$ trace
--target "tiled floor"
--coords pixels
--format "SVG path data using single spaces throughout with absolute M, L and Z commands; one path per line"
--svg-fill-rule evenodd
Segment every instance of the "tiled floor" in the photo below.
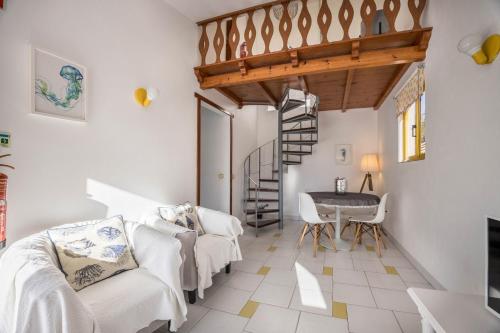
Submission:
M 388 249 L 383 251 L 383 257 L 379 259 L 374 251 L 373 243 L 367 235 L 362 245 L 352 252 L 336 252 L 322 248 L 315 259 L 312 255 L 312 241 L 308 235 L 301 250 L 296 247 L 300 225 L 299 221 L 286 221 L 283 231 L 273 226 L 261 231 L 257 239 L 252 228 L 245 228 L 245 233 L 240 239 L 244 260 L 233 264 L 231 274 L 220 273 L 214 276 L 214 285 L 205 292 L 205 299 L 189 306 L 188 320 L 178 332 L 184 333 L 211 332 L 242 333 L 320 333 L 324 332 L 383 333 L 399 332 L 408 333 L 420 333 L 420 319 L 415 306 L 406 293 L 406 288 L 412 286 L 432 288 L 429 284 L 400 252 L 386 239 Z

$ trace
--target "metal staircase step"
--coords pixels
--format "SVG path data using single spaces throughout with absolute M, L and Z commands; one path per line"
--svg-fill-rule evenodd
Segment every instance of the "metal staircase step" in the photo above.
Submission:
M 286 103 L 283 105 L 281 109 L 280 109 L 282 113 L 285 113 L 292 110 L 302 106 L 305 105 L 305 102 L 301 100 L 292 99 L 288 99 Z
M 317 133 L 318 131 L 316 127 L 308 127 L 306 128 L 296 128 L 285 130 L 282 131 L 282 134 L 292 134 Z
M 285 119 L 282 120 L 282 123 L 288 123 L 304 121 L 309 120 L 315 120 L 316 118 L 316 116 L 311 114 L 305 113 L 303 114 Z
M 283 140 L 282 142 L 283 144 L 298 145 L 309 145 L 311 146 L 318 143 L 318 141 L 316 140 Z
M 283 160 L 283 163 L 286 165 L 299 165 L 302 163 L 299 161 L 293 161 Z
M 257 214 L 259 214 L 274 213 L 279 212 L 279 209 L 257 209 Z M 247 209 L 246 212 L 247 215 L 255 215 L 255 209 Z
M 267 226 L 281 222 L 280 221 L 280 219 L 261 219 L 263 220 L 258 220 L 258 228 L 266 227 Z M 248 220 L 247 225 L 254 227 L 256 227 L 256 225 L 255 220 L 253 221 L 249 221 Z
M 312 155 L 312 151 L 283 151 L 283 154 L 288 155 L 295 155 L 299 156 L 306 155 Z
M 258 202 L 279 202 L 279 199 L 267 199 L 259 198 Z M 250 198 L 245 200 L 248 202 L 255 202 L 255 198 Z
M 258 188 L 259 192 L 278 192 L 278 189 L 266 188 Z M 249 188 L 250 191 L 255 191 L 258 189 L 254 188 Z
M 277 179 L 260 179 L 260 182 L 268 182 L 277 183 L 280 181 Z

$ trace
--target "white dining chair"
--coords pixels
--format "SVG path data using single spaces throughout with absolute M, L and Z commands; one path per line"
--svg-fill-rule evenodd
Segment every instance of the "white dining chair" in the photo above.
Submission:
M 350 217 L 349 222 L 355 225 L 355 235 L 351 247 L 351 251 L 355 249 L 356 245 L 361 242 L 361 240 L 363 233 L 369 234 L 376 242 L 376 251 L 378 256 L 381 257 L 380 242 L 386 249 L 386 246 L 382 238 L 382 234 L 381 225 L 385 218 L 386 206 L 387 198 L 389 193 L 385 193 L 382 197 L 378 206 L 377 211 L 375 215 L 362 216 Z
M 318 213 L 316 206 L 311 196 L 306 193 L 299 193 L 299 213 L 301 218 L 305 222 L 301 232 L 297 247 L 301 248 L 304 238 L 307 233 L 311 233 L 313 238 L 313 255 L 316 257 L 321 234 L 325 232 L 332 245 L 333 250 L 336 251 L 335 243 L 333 239 L 334 229 L 333 223 L 336 223 L 335 219 L 329 218 L 321 218 Z

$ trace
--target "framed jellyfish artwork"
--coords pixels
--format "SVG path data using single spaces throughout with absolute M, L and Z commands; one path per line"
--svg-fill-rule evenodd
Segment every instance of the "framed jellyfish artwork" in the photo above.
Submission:
M 32 113 L 71 120 L 80 121 L 86 121 L 86 89 L 87 73 L 85 67 L 38 48 L 32 47 L 31 62 L 32 71 L 31 80 L 31 85 Z

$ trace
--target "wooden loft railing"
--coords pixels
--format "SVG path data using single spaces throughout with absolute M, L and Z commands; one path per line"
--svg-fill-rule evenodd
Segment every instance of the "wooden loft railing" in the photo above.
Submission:
M 383 0 L 383 8 L 377 8 L 375 0 L 344 0 L 340 3 L 329 0 L 279 0 L 248 8 L 198 22 L 201 33 L 199 43 L 200 65 L 194 69 L 202 89 L 215 88 L 240 106 L 247 104 L 276 104 L 280 94 L 277 87 L 265 81 L 282 80 L 290 82 L 290 78 L 294 78 L 297 88 L 308 89 L 308 75 L 312 75 L 344 71 L 345 77 L 341 103 L 322 103 L 323 107 L 333 107 L 344 110 L 351 107 L 379 106 L 412 62 L 424 60 L 432 28 L 422 28 L 420 22 L 427 0 L 407 0 L 407 6 L 402 6 L 401 0 Z M 385 71 L 385 90 L 379 94 L 377 100 L 371 99 L 362 103 L 348 103 L 350 86 L 358 81 L 353 70 L 373 68 L 397 64 L 397 71 Z M 387 31 L 379 36 L 372 28 L 378 10 L 382 10 L 387 23 Z M 362 23 L 365 32 L 358 37 L 351 37 L 359 28 L 352 23 Z M 397 20 L 400 14 L 408 19 L 402 31 L 397 31 L 397 27 L 402 25 Z M 241 57 L 239 51 L 242 42 L 246 42 L 247 55 Z M 277 8 L 281 17 L 273 22 L 273 13 Z M 295 18 L 290 15 L 291 9 L 296 9 Z M 322 97 L 322 92 L 312 92 Z

